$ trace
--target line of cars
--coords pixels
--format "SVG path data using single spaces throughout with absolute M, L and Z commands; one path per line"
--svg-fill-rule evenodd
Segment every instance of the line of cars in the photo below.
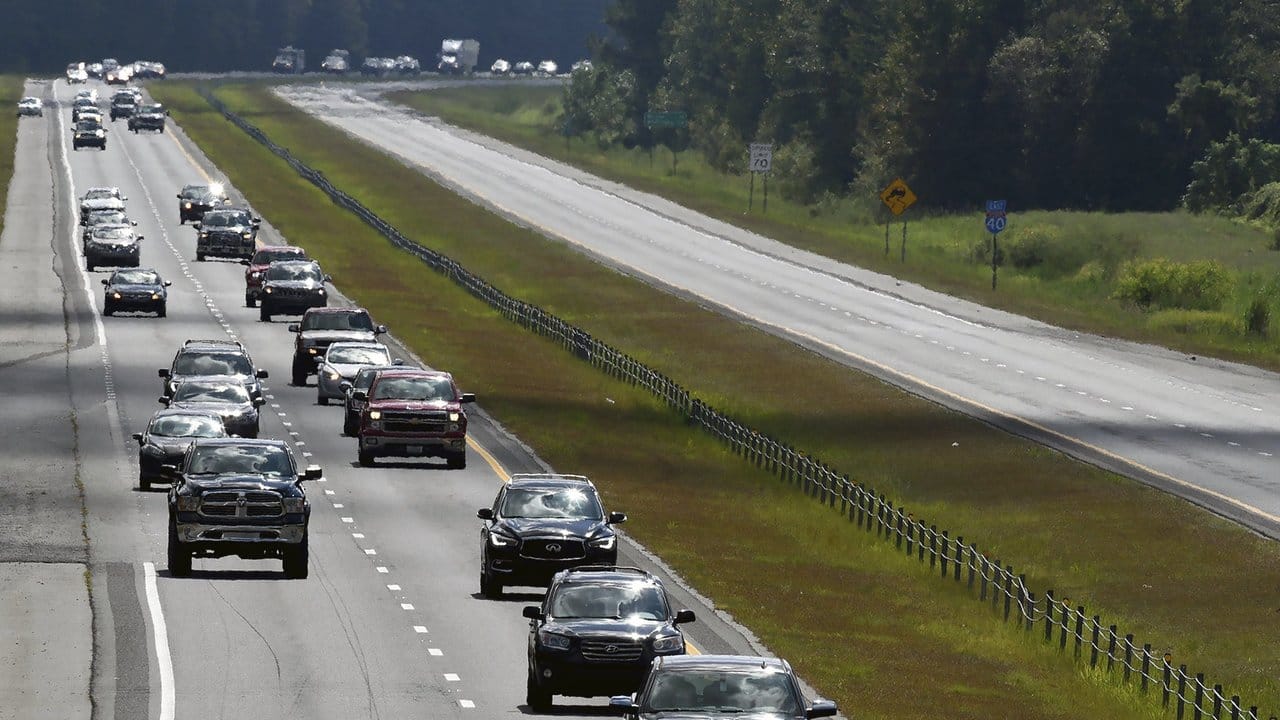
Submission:
M 159 103 L 145 102 L 141 89 L 130 86 L 118 89 L 110 99 L 108 112 L 111 121 L 125 119 L 128 129 L 136 134 L 144 130 L 164 133 L 168 111 Z M 107 143 L 107 132 L 96 89 L 79 90 L 72 102 L 72 148 L 78 150 L 83 147 L 95 147 L 105 151 Z M 19 114 L 25 113 L 20 103 Z
M 172 283 L 163 279 L 156 270 L 141 266 L 142 235 L 136 232 L 136 222 L 130 219 L 125 209 L 126 198 L 118 187 L 92 187 L 80 198 L 78 215 L 81 232 L 81 248 L 86 270 L 92 272 L 101 267 L 115 268 L 108 277 L 101 280 L 104 290 L 102 312 L 105 317 L 124 312 L 152 313 L 161 318 L 167 315 L 168 288 Z
M 134 79 L 163 79 L 167 73 L 165 65 L 159 62 L 141 60 L 122 65 L 116 58 L 104 58 L 103 60 L 88 63 L 81 61 L 69 63 L 66 68 L 65 75 L 67 82 L 72 84 L 87 83 L 90 78 L 102 80 L 109 84 L 124 84 Z

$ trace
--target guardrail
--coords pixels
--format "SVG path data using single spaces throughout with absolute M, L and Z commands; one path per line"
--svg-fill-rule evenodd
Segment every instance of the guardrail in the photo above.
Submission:
M 270 139 L 265 133 L 234 113 L 205 87 L 197 92 L 225 118 L 290 165 L 299 175 L 326 193 L 333 202 L 355 214 L 399 248 L 409 252 L 521 326 L 556 341 L 576 356 L 614 377 L 648 390 L 691 423 L 715 435 L 745 460 L 793 485 L 818 502 L 845 516 L 853 527 L 893 545 L 907 557 L 915 557 L 941 579 L 962 588 L 1007 624 L 1012 618 L 1028 635 L 1042 632 L 1045 644 L 1057 644 L 1060 653 L 1071 651 L 1074 661 L 1119 677 L 1124 684 L 1136 683 L 1143 695 L 1159 694 L 1161 705 L 1182 720 L 1189 711 L 1195 719 L 1260 720 L 1257 706 L 1244 707 L 1238 695 L 1226 696 L 1220 684 L 1208 685 L 1203 673 L 1190 673 L 1185 664 L 1174 665 L 1171 653 L 1153 653 L 1151 643 L 1137 644 L 1133 634 L 1126 634 L 1066 598 L 1057 598 L 1051 588 L 1037 596 L 1026 586 L 1025 575 L 980 551 L 978 545 L 921 520 L 873 488 L 788 445 L 744 425 L 698 399 L 679 384 L 624 353 L 592 337 L 589 333 L 531 304 L 509 296 L 446 256 L 416 243 Z

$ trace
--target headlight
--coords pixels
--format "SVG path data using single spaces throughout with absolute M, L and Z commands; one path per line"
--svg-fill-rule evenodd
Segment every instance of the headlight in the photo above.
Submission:
M 179 511 L 195 511 L 199 509 L 200 501 L 199 497 L 188 495 L 178 495 L 176 500 L 177 507 Z
M 193 204 L 189 202 L 185 202 L 183 205 L 184 209 L 191 209 L 192 205 Z
M 287 497 L 282 500 L 284 512 L 289 513 L 301 513 L 305 511 L 306 501 L 306 497 Z
M 242 235 L 244 239 L 249 239 L 252 237 L 252 233 L 248 232 L 244 232 Z
M 273 292 L 273 288 L 269 287 L 264 288 L 264 293 L 270 294 Z
M 209 233 L 204 231 L 201 231 L 199 237 L 203 239 L 209 237 Z
M 540 643 L 548 649 L 567 650 L 570 646 L 570 638 L 566 636 L 544 630 L 538 631 L 538 639 Z
M 326 293 L 325 289 L 321 287 L 322 288 L 317 288 L 317 294 L 320 295 L 325 295 Z
M 684 640 L 682 636 L 677 634 L 677 635 L 655 638 L 653 641 L 653 649 L 655 653 L 666 653 L 678 651 L 684 647 Z
M 609 536 L 589 541 L 588 545 L 593 548 L 605 550 L 611 550 L 614 548 L 616 541 L 616 536 L 611 535 Z
M 161 296 L 157 291 L 156 293 L 152 293 L 151 298 L 151 299 L 155 300 L 159 300 Z
M 340 380 L 341 376 L 338 372 L 330 370 L 326 375 L 330 381 L 336 381 Z
M 450 422 L 458 422 L 460 418 L 460 412 L 450 412 L 448 418 Z
M 369 418 L 372 420 L 380 420 L 381 416 L 381 411 L 374 410 L 369 412 Z
M 261 271 L 251 271 L 250 276 L 256 279 L 262 277 L 264 273 Z
M 490 533 L 489 538 L 489 542 L 494 547 L 507 547 L 516 544 L 517 539 L 496 533 Z
M 113 295 L 113 299 L 117 300 L 122 299 L 122 295 L 118 292 L 114 292 Z
M 105 131 L 100 129 L 95 131 L 95 136 L 100 137 L 104 136 L 105 135 Z
M 315 347 L 311 347 L 307 348 L 309 354 L 313 355 L 317 355 L 319 351 L 319 349 Z

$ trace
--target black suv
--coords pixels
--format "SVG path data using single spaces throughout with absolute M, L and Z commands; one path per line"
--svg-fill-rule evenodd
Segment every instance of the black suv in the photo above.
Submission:
M 541 606 L 526 606 L 522 614 L 531 621 L 528 648 L 527 704 L 535 711 L 545 711 L 551 708 L 553 694 L 583 697 L 627 694 L 637 691 L 656 657 L 686 653 L 685 638 L 676 626 L 696 620 L 692 610 L 673 612 L 661 581 L 641 569 L 607 566 L 585 566 L 557 572 L 550 584 Z
M 136 98 L 131 94 L 123 93 L 119 93 L 112 97 L 110 112 L 110 117 L 112 121 L 122 118 L 131 118 L 136 112 L 138 107 Z
M 216 183 L 212 185 L 185 185 L 177 195 L 180 218 L 180 224 L 184 224 L 189 221 L 197 221 L 201 219 L 205 212 L 216 207 L 220 207 L 231 202 L 221 185 Z
M 292 383 L 297 386 L 305 386 L 307 377 L 318 372 L 318 362 L 322 360 L 329 345 L 339 341 L 375 341 L 378 335 L 388 332 L 384 325 L 375 326 L 368 311 L 361 308 L 323 307 L 309 309 L 304 314 L 300 323 L 290 324 L 287 330 L 297 334 L 292 363 Z M 261 298 L 265 305 L 266 294 Z
M 135 113 L 128 118 L 128 129 L 136 134 L 141 130 L 151 130 L 163 133 L 165 129 L 165 119 L 168 113 L 161 104 L 150 104 L 139 107 Z
M 300 482 L 322 477 L 320 466 L 310 466 L 300 473 L 291 450 L 283 440 L 195 439 L 186 451 L 169 495 L 168 566 L 171 576 L 184 577 L 191 573 L 192 557 L 214 557 L 237 556 L 248 559 L 281 557 L 286 577 L 307 578 L 309 561 L 308 526 L 311 508 Z
M 74 151 L 86 146 L 97 147 L 104 151 L 106 146 L 106 130 L 97 120 L 82 119 L 74 124 L 72 142 Z
M 197 233 L 195 256 L 197 261 L 204 261 L 208 256 L 227 257 L 250 260 L 255 254 L 257 233 L 262 221 L 248 210 L 241 208 L 220 207 L 206 211 L 199 220 L 194 223 Z
M 158 374 L 163 380 L 162 394 L 169 398 L 178 383 L 192 379 L 234 379 L 243 385 L 254 400 L 262 397 L 261 379 L 266 379 L 269 375 L 265 369 L 255 368 L 253 361 L 244 345 L 239 341 L 210 339 L 212 340 L 187 340 L 175 355 L 170 368 L 160 368 Z
M 834 716 L 839 711 L 835 702 L 818 699 L 809 705 L 789 664 L 783 659 L 732 655 L 687 655 L 656 658 L 641 689 L 633 696 L 623 695 L 610 698 L 610 707 L 635 720 L 678 716 L 682 718 L 723 718 L 726 714 L 778 719 L 808 719 Z
M 122 267 L 138 267 L 140 262 L 140 242 L 145 237 L 137 235 L 132 225 L 99 225 L 91 230 L 83 245 L 86 269 L 93 272 L 99 266 Z
M 617 539 L 611 525 L 626 522 L 626 515 L 618 511 L 605 514 L 596 487 L 585 476 L 552 474 L 516 474 L 500 488 L 492 507 L 478 509 L 477 516 L 486 522 L 481 529 L 481 553 L 480 590 L 485 597 L 498 598 L 506 585 L 546 586 L 557 571 L 581 565 L 614 565 L 617 561 Z
M 271 262 L 264 273 L 259 298 L 260 321 L 269 322 L 275 314 L 295 314 L 304 313 L 310 309 L 327 307 L 328 297 L 325 283 L 331 281 L 331 277 L 323 273 L 319 263 L 313 260 L 283 260 Z

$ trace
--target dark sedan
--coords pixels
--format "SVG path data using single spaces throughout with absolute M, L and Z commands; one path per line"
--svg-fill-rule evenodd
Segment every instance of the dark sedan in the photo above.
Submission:
M 199 221 L 208 210 L 231 203 L 222 185 L 215 183 L 208 185 L 185 185 L 177 195 L 180 218 L 180 224 L 184 224 L 189 221 Z
M 222 418 L 228 432 L 240 437 L 257 438 L 260 426 L 259 407 L 266 402 L 261 398 L 253 399 L 244 386 L 234 381 L 194 380 L 178 384 L 171 397 L 161 397 L 158 401 L 173 409 L 184 409 L 216 414 Z
M 662 717 L 697 718 L 722 718 L 728 715 L 777 719 L 806 719 L 835 716 L 839 710 L 834 702 L 819 699 L 808 705 L 791 666 L 784 659 L 750 656 L 709 655 L 683 655 L 656 657 L 640 690 L 636 695 L 611 697 L 610 706 L 632 719 L 643 720 Z
M 173 283 L 163 280 L 157 272 L 151 269 L 131 268 L 117 270 L 109 277 L 102 280 L 105 290 L 103 315 L 110 316 L 118 312 L 154 312 L 157 317 L 165 317 L 167 309 L 167 289 Z
M 120 225 L 104 225 L 93 229 L 84 244 L 83 250 L 87 270 L 92 271 L 101 266 L 138 268 L 140 260 L 140 242 L 145 237 L 136 234 L 132 226 Z
M 151 418 L 145 430 L 132 436 L 139 443 L 139 489 L 149 490 L 152 483 L 169 483 L 191 442 L 197 438 L 217 438 L 228 437 L 222 418 L 216 414 L 180 409 L 168 409 L 159 411 Z

